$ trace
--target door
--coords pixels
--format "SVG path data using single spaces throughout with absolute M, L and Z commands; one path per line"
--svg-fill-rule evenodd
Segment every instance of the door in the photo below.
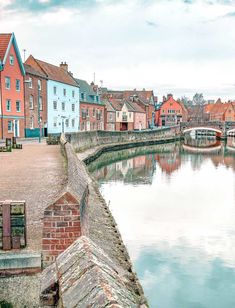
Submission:
M 14 122 L 14 137 L 19 137 L 19 120 L 14 120 L 13 124 Z

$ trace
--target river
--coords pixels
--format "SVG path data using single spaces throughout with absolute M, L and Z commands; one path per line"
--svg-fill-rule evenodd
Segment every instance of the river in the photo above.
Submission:
M 192 139 L 188 137 L 185 141 L 123 150 L 104 154 L 88 166 L 90 171 L 99 183 L 101 191 L 111 210 L 116 221 L 138 276 L 144 289 L 145 294 L 151 307 L 162 308 L 235 308 L 235 138 L 229 138 L 226 144 L 215 140 L 212 136 L 210 139 L 202 138 Z

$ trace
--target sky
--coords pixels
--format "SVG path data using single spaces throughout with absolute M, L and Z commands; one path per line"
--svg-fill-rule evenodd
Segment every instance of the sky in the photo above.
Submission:
M 220 97 L 224 100 L 235 99 L 235 0 L 65 0 L 0 0 L 0 33 L 14 32 L 23 58 L 23 48 L 27 57 L 31 54 L 36 58 L 57 65 L 62 61 L 66 61 L 69 65 L 69 69 L 78 78 L 84 79 L 89 82 L 93 81 L 95 72 L 95 82 L 111 89 L 153 89 L 160 101 L 162 96 L 171 93 L 178 99 L 184 95 L 191 98 L 196 92 L 203 93 L 205 99 L 216 99 Z

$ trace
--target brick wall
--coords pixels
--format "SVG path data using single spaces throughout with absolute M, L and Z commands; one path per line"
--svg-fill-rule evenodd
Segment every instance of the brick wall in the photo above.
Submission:
M 56 257 L 74 242 L 77 238 L 81 236 L 80 213 L 79 206 L 79 202 L 69 192 L 65 192 L 57 201 L 45 209 L 44 213 L 43 224 L 42 250 L 43 254 L 43 267 L 48 265 L 55 261 Z

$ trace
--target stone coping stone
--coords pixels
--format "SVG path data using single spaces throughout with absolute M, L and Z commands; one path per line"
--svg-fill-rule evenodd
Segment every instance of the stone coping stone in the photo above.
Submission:
M 12 269 L 16 269 L 35 268 L 41 268 L 41 254 L 32 252 L 24 253 L 12 252 L 8 252 L 10 253 L 6 253 L 0 254 L 0 270 Z

